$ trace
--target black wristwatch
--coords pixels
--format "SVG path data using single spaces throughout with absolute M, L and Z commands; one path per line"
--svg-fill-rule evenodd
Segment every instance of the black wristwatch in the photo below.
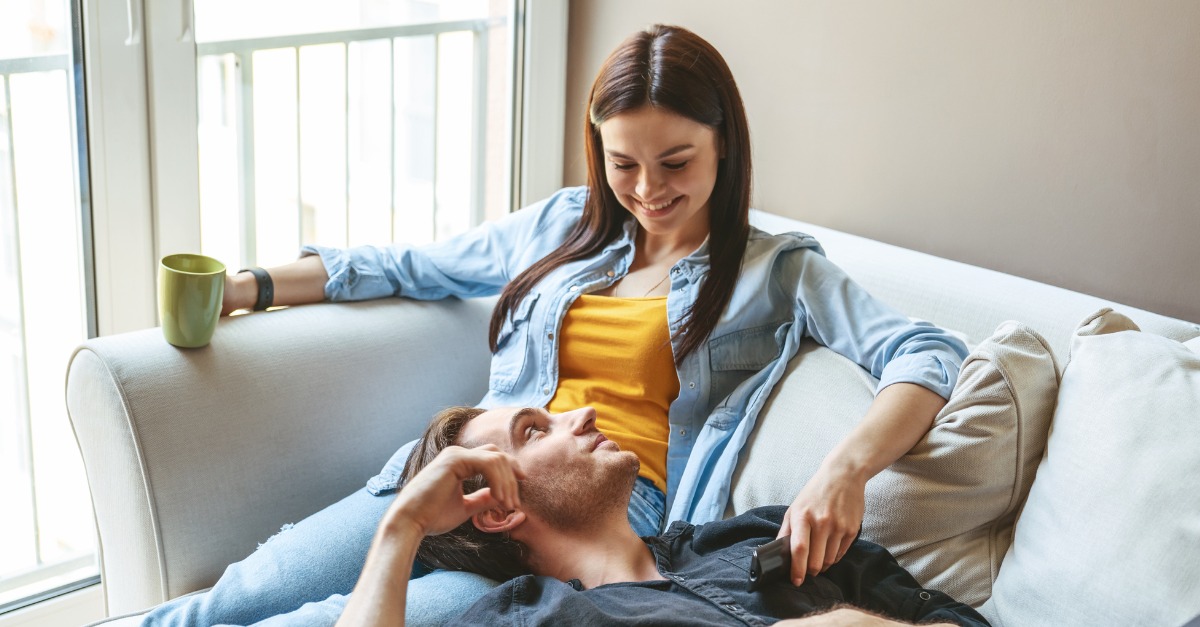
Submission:
M 254 275 L 257 286 L 257 296 L 256 301 L 253 307 L 253 311 L 262 311 L 273 305 L 274 293 L 274 289 L 273 282 L 268 272 L 264 269 L 260 267 L 253 267 L 239 270 L 238 274 L 246 272 L 250 272 Z

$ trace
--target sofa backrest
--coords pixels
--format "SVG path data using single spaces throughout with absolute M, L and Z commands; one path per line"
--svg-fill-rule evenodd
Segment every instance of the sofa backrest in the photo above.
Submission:
M 1083 319 L 1104 307 L 1111 307 L 1133 319 L 1141 329 L 1182 342 L 1200 336 L 1200 324 L 1171 318 L 1118 303 L 1011 275 L 961 263 L 760 211 L 752 211 L 751 222 L 757 227 L 772 233 L 796 231 L 813 235 L 823 246 L 828 257 L 846 271 L 873 295 L 911 317 L 930 321 L 940 326 L 966 334 L 972 344 L 986 338 L 1005 320 L 1015 320 L 1026 324 L 1047 338 L 1061 365 L 1065 361 L 1073 333 Z

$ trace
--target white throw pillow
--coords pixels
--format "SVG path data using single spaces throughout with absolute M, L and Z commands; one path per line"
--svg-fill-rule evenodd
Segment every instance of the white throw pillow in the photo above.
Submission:
M 938 415 L 929 434 L 906 455 L 868 482 L 862 537 L 888 548 L 919 581 L 974 606 L 985 601 L 1011 538 L 1013 524 L 1041 457 L 1057 391 L 1057 369 L 1046 340 L 1020 323 L 1006 322 L 968 355 L 950 401 Z M 807 341 L 768 403 L 736 472 L 730 503 L 735 514 L 762 504 L 790 504 L 829 451 L 856 426 L 873 400 L 877 381 L 857 365 L 828 349 Z
M 993 589 L 993 597 L 980 611 L 996 625 L 1014 627 L 1032 625 L 1180 625 L 1200 613 L 1200 357 L 1176 341 L 1140 331 L 1126 316 L 1105 309 L 1085 320 L 1072 339 L 1070 360 L 1064 371 L 1048 449 L 1015 530 L 1015 537 Z

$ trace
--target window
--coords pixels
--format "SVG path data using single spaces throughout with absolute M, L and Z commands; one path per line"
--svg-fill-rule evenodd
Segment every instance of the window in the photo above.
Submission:
M 459 232 L 507 211 L 511 101 L 511 12 L 509 3 L 484 0 L 309 2 L 301 9 L 293 0 L 261 0 L 250 5 L 232 0 L 196 2 L 196 27 L 201 249 L 232 267 L 282 264 L 294 259 L 301 244 L 343 246 L 399 240 L 422 243 Z
M 155 326 L 155 269 L 158 257 L 173 252 L 206 252 L 235 267 L 281 263 L 294 258 L 301 243 L 348 245 L 393 239 L 420 242 L 449 235 L 543 196 L 560 186 L 567 8 L 561 0 L 351 0 L 0 0 L 0 500 L 0 613 L 96 581 L 94 530 L 83 470 L 63 407 L 62 380 L 71 350 L 86 338 Z M 71 625 L 101 618 L 97 592 L 85 602 L 60 603 L 71 611 L 36 609 L 37 616 Z
M 87 337 L 92 323 L 87 250 L 80 172 L 85 171 L 81 87 L 77 82 L 79 32 L 77 6 L 65 0 L 33 0 L 0 4 L 0 498 L 5 514 L 0 517 L 0 610 L 21 605 L 26 598 L 45 589 L 95 581 L 97 573 L 90 501 L 80 459 L 62 401 L 62 379 L 72 348 Z

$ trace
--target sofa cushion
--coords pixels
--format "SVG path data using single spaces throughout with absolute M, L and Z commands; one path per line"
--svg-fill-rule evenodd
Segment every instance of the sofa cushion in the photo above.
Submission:
M 1011 536 L 1015 516 L 1029 488 L 1043 449 L 1057 389 L 1057 371 L 1053 355 L 1042 337 L 1024 325 L 1007 321 L 968 355 L 952 397 L 936 418 L 932 430 L 906 455 L 868 482 L 862 537 L 887 547 L 924 585 L 944 591 L 974 606 L 986 600 Z M 833 351 L 807 341 L 769 402 L 736 473 L 730 503 L 735 514 L 767 503 L 790 503 L 833 446 L 854 428 L 872 402 L 876 382 L 863 369 Z
M 1037 477 L 1015 531 L 1015 537 L 983 613 L 997 625 L 1180 625 L 1200 612 L 1200 412 L 1200 357 L 1175 340 L 1140 331 L 1126 316 L 1105 309 L 1085 320 L 1072 340 L 1070 359 L 1063 374 L 1053 427 Z

